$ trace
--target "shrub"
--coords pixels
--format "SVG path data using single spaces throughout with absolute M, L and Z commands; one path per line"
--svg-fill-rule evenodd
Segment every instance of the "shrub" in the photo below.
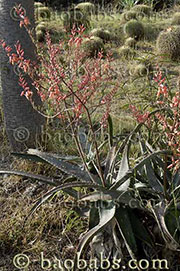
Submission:
M 41 19 L 45 20 L 47 19 L 49 20 L 51 16 L 51 13 L 48 7 L 40 7 L 35 10 L 35 14 L 36 20 L 41 20 Z
M 83 2 L 85 3 L 79 3 L 79 4 L 75 6 L 75 10 L 76 9 L 80 10 L 83 14 L 88 15 L 95 14 L 95 5 L 93 3 L 87 2 Z
M 156 45 L 158 54 L 164 55 L 166 57 L 172 60 L 176 60 L 179 59 L 180 53 L 180 26 L 173 26 L 175 27 L 171 27 L 165 30 L 160 33 L 157 39 Z
M 75 24 L 75 27 L 80 27 L 78 26 L 83 25 L 87 28 L 89 27 L 90 23 L 86 15 L 82 13 L 79 9 L 75 8 L 77 9 L 72 9 L 68 12 L 63 14 L 62 21 L 63 19 L 63 24 L 67 31 L 70 31 L 73 27 Z
M 123 46 L 119 48 L 118 53 L 121 58 L 129 59 L 133 57 L 135 53 L 134 52 L 130 47 L 126 46 Z
M 104 50 L 104 44 L 102 39 L 98 37 L 93 36 L 89 38 L 88 38 L 83 41 L 82 46 L 86 55 L 89 57 L 92 57 L 97 56 L 98 52 L 101 52 L 99 51 Z
M 133 38 L 130 37 L 125 40 L 125 45 L 129 47 L 134 48 L 136 44 L 136 40 Z
M 143 5 L 138 4 L 140 5 L 136 5 L 131 9 L 136 12 L 140 15 L 149 16 L 151 15 L 151 7 L 147 5 L 145 5 L 141 4 Z
M 132 19 L 137 19 L 137 12 L 133 11 L 129 10 L 131 11 L 127 11 L 122 14 L 122 20 L 126 22 L 127 21 L 131 20 Z
M 89 33 L 93 36 L 98 37 L 102 39 L 103 41 L 107 41 L 111 40 L 112 36 L 110 32 L 107 30 L 102 29 L 104 28 L 96 28 L 94 29 Z
M 129 37 L 131 37 L 137 39 L 137 40 L 142 38 L 144 35 L 144 27 L 142 23 L 136 20 L 131 20 L 125 24 L 124 29 L 125 34 Z
M 176 12 L 173 16 L 172 21 L 172 25 L 180 25 L 180 12 Z

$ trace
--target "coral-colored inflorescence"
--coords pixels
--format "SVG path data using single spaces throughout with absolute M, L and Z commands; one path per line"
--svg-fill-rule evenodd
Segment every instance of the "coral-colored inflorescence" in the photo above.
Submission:
M 27 99 L 31 100 L 33 92 L 26 81 L 27 74 L 31 79 L 32 85 L 40 96 L 42 101 L 49 104 L 54 115 L 59 117 L 59 118 L 67 116 L 74 122 L 78 121 L 82 117 L 84 113 L 87 114 L 87 110 L 94 113 L 97 108 L 105 106 L 104 114 L 102 118 L 102 123 L 104 124 L 108 117 L 113 96 L 114 96 L 118 88 L 119 83 L 112 84 L 113 77 L 112 75 L 113 68 L 111 64 L 112 60 L 110 55 L 104 59 L 103 52 L 99 52 L 98 56 L 92 59 L 88 59 L 81 45 L 84 38 L 86 38 L 84 25 L 77 29 L 73 27 L 68 42 L 60 41 L 59 44 L 53 44 L 49 33 L 46 34 L 46 45 L 40 44 L 41 48 L 41 53 L 38 57 L 38 63 L 33 63 L 30 59 L 26 59 L 24 55 L 24 51 L 21 47 L 19 40 L 15 45 L 15 53 L 2 39 L 1 44 L 5 50 L 11 64 L 16 65 L 23 71 L 19 75 L 19 84 L 22 88 L 21 95 L 25 95 Z M 20 18 L 20 26 L 24 26 L 30 35 L 29 26 L 30 23 L 27 17 L 25 17 L 24 12 L 20 4 L 15 9 Z M 42 53 L 44 49 L 45 54 Z
M 153 80 L 157 83 L 157 93 L 156 98 L 157 98 L 156 102 L 159 112 L 155 115 L 162 130 L 166 138 L 167 143 L 172 151 L 173 155 L 172 156 L 172 163 L 167 168 L 173 168 L 175 171 L 180 168 L 180 95 L 179 91 L 170 94 L 168 90 L 166 77 L 163 74 L 158 65 L 156 67 L 156 72 Z M 148 123 L 149 117 L 149 112 L 142 113 L 138 110 L 137 110 L 135 106 L 131 105 L 130 108 L 134 116 L 139 123 Z
M 157 65 L 157 72 L 155 75 L 154 79 L 158 86 L 157 99 L 157 103 L 161 109 L 162 105 L 163 106 L 167 108 L 167 111 L 161 111 L 155 116 L 158 118 L 159 122 L 161 125 L 166 137 L 169 146 L 173 153 L 172 159 L 172 163 L 169 166 L 169 168 L 174 168 L 172 169 L 177 170 L 180 166 L 180 95 L 179 91 L 170 94 L 167 87 L 166 78 L 162 76 L 162 73 L 159 67 Z

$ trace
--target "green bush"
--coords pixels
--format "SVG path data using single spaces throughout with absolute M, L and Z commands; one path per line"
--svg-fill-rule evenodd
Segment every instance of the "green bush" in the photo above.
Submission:
M 129 47 L 134 48 L 136 44 L 136 40 L 133 38 L 130 37 L 125 40 L 125 45 Z
M 125 34 L 129 37 L 130 37 L 134 38 L 138 40 L 142 38 L 144 35 L 144 27 L 142 23 L 136 20 L 131 20 L 125 24 L 124 29 Z
M 47 20 L 47 19 L 49 20 L 51 16 L 51 13 L 48 7 L 40 7 L 36 9 L 35 10 L 35 14 L 36 20 L 40 20 L 44 19 L 42 20 Z
M 80 10 L 76 8 L 77 9 L 72 9 L 68 12 L 64 13 L 62 17 L 64 27 L 65 27 L 67 31 L 70 31 L 74 24 L 77 27 L 81 26 L 79 25 L 83 25 L 87 28 L 89 28 L 90 24 L 88 17 L 84 14 Z
M 89 57 L 92 57 L 97 56 L 98 52 L 100 52 L 102 49 L 104 52 L 104 44 L 102 39 L 98 37 L 93 36 L 89 38 L 88 38 L 83 41 L 82 46 L 86 55 Z
M 102 28 L 97 28 L 93 29 L 90 33 L 90 35 L 101 38 L 103 41 L 110 41 L 112 37 L 112 34 L 109 32 L 111 31 L 105 30 Z
M 180 25 L 180 12 L 176 12 L 173 16 L 172 21 L 172 25 Z
M 129 10 L 129 11 L 124 12 L 122 15 L 122 21 L 124 22 L 128 21 L 132 19 L 137 19 L 137 12 Z
M 95 14 L 95 5 L 93 3 L 87 2 L 83 2 L 85 3 L 79 3 L 79 4 L 75 6 L 75 10 L 76 9 L 80 10 L 83 14 L 88 15 Z
M 156 45 L 158 54 L 163 55 L 168 58 L 172 60 L 176 60 L 180 58 L 180 26 L 176 26 L 169 28 L 166 30 L 162 31 L 159 35 L 157 39 Z
M 152 11 L 151 7 L 147 5 L 139 4 L 140 5 L 135 5 L 132 9 L 132 11 L 134 11 L 138 13 L 140 15 L 144 15 L 149 17 L 151 15 L 151 11 Z

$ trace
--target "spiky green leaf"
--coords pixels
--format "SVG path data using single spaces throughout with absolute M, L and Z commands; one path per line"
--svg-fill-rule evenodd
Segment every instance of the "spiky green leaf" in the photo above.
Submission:
M 142 222 L 140 220 L 138 216 L 136 214 L 135 216 L 134 210 L 129 209 L 128 212 L 129 212 L 129 216 L 131 223 L 133 226 L 133 231 L 136 237 L 143 242 L 144 242 L 148 245 L 152 247 L 154 246 L 154 244 L 150 234 L 149 233 L 146 229 Z
M 52 165 L 69 175 L 71 175 L 75 177 L 80 180 L 89 182 L 93 180 L 95 183 L 99 183 L 100 185 L 100 181 L 98 177 L 92 174 L 89 175 L 86 171 L 82 169 L 77 165 L 67 162 L 61 160 L 53 156 L 49 153 L 42 152 L 38 150 L 34 149 L 29 149 L 28 152 L 28 154 L 33 155 Z
M 106 161 L 104 173 L 104 178 L 107 185 L 110 185 L 110 182 L 112 178 L 112 166 L 115 160 L 115 155 L 116 147 L 115 146 L 111 147 L 111 148 L 106 159 Z
M 154 190 L 159 192 L 163 192 L 163 186 L 158 179 L 155 174 L 154 171 L 152 164 L 152 162 L 149 158 L 149 161 L 148 159 L 144 165 L 145 171 L 147 178 L 147 180 L 149 184 Z M 148 150 L 146 146 L 144 141 L 142 139 L 140 142 L 141 150 L 143 155 L 148 153 Z
M 150 206 L 150 208 L 155 218 L 159 228 L 161 232 L 161 234 L 164 240 L 170 249 L 175 250 L 179 247 L 179 245 L 173 237 L 169 231 L 166 225 L 165 220 L 165 215 L 167 206 L 166 206 L 165 202 L 161 202 L 155 206 Z
M 48 177 L 46 177 L 42 175 L 38 175 L 25 172 L 9 170 L 0 170 L 0 174 L 2 174 L 15 175 L 24 177 L 40 181 L 46 184 L 53 185 L 51 186 L 56 186 L 60 184 L 60 183 L 61 182 L 56 179 Z
M 129 170 L 119 181 L 119 182 L 116 183 L 111 186 L 112 187 L 110 188 L 115 190 L 119 188 L 119 186 L 131 177 L 134 176 L 134 175 L 136 171 L 141 169 L 146 163 L 147 162 L 152 159 L 159 155 L 163 154 L 167 154 L 172 153 L 166 150 L 161 150 L 163 151 L 157 151 L 149 155 L 148 155 L 137 164 L 134 168 Z
M 131 223 L 127 209 L 121 207 L 119 208 L 118 208 L 116 212 L 115 217 L 117 221 L 118 228 L 126 245 L 127 249 L 129 253 L 132 258 L 136 258 L 135 257 L 138 251 L 136 241 Z
M 87 187 L 92 188 L 101 189 L 101 186 L 90 183 L 84 182 L 76 182 L 69 184 L 70 183 L 60 185 L 55 188 L 51 190 L 45 194 L 43 196 L 40 200 L 38 200 L 31 210 L 27 218 L 25 219 L 27 220 L 40 206 L 57 193 L 61 191 L 61 190 L 65 190 L 69 188 L 80 187 Z
M 94 236 L 106 226 L 113 218 L 115 214 L 116 208 L 114 204 L 112 203 L 113 204 L 109 205 L 105 208 L 103 208 L 99 207 L 99 221 L 98 225 L 88 231 L 82 238 L 78 246 L 77 254 L 75 254 L 79 256 L 78 257 L 80 257 L 83 251 L 87 246 Z M 77 259 L 77 256 L 76 255 L 75 262 L 74 270 L 76 270 Z

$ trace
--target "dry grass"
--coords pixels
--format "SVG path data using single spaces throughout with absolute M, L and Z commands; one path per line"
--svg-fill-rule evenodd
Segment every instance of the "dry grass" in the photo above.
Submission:
M 19 253 L 24 253 L 34 260 L 29 270 L 41 270 L 37 263 L 39 260 L 40 254 L 42 251 L 47 258 L 51 259 L 55 256 L 59 258 L 73 258 L 78 242 L 79 235 L 85 230 L 87 222 L 82 219 L 80 220 L 77 214 L 72 209 L 70 204 L 68 208 L 68 201 L 72 204 L 73 200 L 64 194 L 60 193 L 49 202 L 45 204 L 29 218 L 29 220 L 24 224 L 26 218 L 36 200 L 50 188 L 45 185 L 41 185 L 36 182 L 32 184 L 29 180 L 24 180 L 12 177 L 8 178 L 6 177 L 1 180 L 0 195 L 0 204 L 1 208 L 0 223 L 0 260 L 6 260 L 8 261 L 3 263 L 8 266 L 9 270 L 13 270 L 12 260 L 15 255 Z M 9 262 L 7 255 L 11 256 L 11 261 Z M 64 204 L 64 199 L 66 200 L 66 204 Z M 6 269 L 0 269 L 3 271 Z

